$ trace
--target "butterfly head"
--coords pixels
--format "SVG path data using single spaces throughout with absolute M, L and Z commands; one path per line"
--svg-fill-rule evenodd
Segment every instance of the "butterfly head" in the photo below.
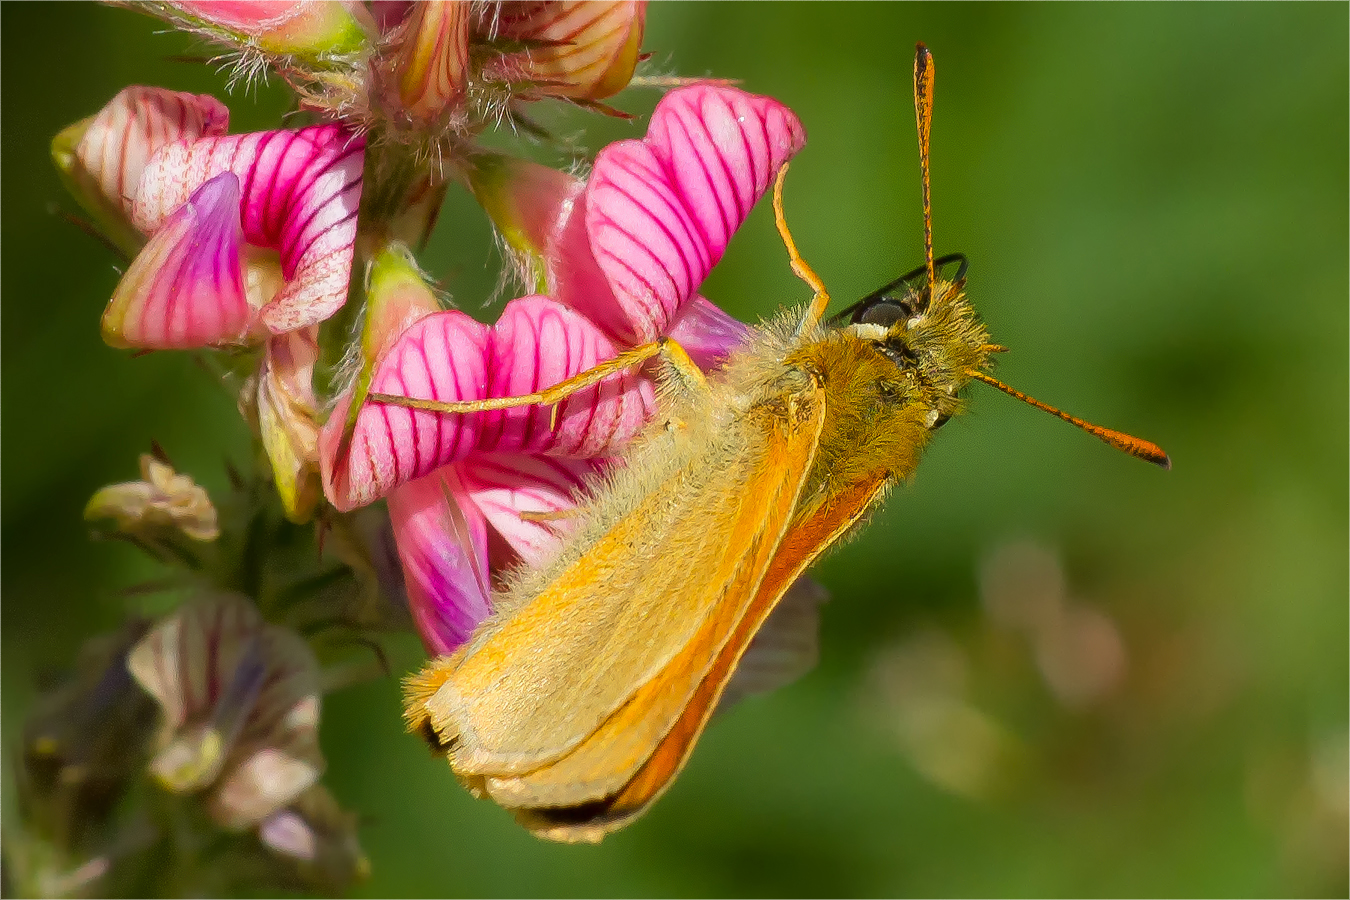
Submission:
M 872 293 L 836 317 L 836 321 L 855 334 L 875 343 L 877 349 L 897 367 L 903 402 L 920 404 L 925 410 L 924 423 L 930 430 L 941 426 L 960 409 L 959 391 L 970 379 L 970 371 L 985 369 L 990 353 L 997 349 L 988 342 L 988 335 L 965 294 L 965 275 L 968 265 L 965 255 L 953 254 L 934 261 L 938 277 L 931 288 L 926 279 L 926 267 L 918 269 Z

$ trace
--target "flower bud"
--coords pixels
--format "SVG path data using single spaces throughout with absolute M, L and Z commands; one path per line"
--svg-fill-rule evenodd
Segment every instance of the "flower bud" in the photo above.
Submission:
M 195 541 L 213 541 L 218 536 L 217 515 L 207 493 L 188 476 L 178 474 L 166 463 L 149 454 L 143 454 L 140 459 L 142 480 L 107 486 L 96 493 L 87 505 L 84 513 L 86 520 L 114 518 L 120 531 L 138 535 L 152 534 L 166 529 L 179 531 Z
M 392 38 L 395 49 L 379 63 L 380 76 L 387 84 L 387 89 L 397 97 L 395 108 L 399 109 L 415 124 L 433 123 L 451 113 L 464 96 L 468 75 L 470 26 L 472 18 L 470 4 L 453 0 L 426 0 L 413 5 L 407 17 Z
M 359 3 L 334 0 L 170 0 L 165 2 L 143 4 L 148 12 L 220 42 L 257 48 L 266 53 L 291 55 L 310 60 L 359 51 L 366 41 L 367 30 L 374 31 L 374 22 Z
M 384 248 L 372 261 L 366 295 L 366 311 L 361 340 L 361 354 L 366 366 L 372 365 L 407 327 L 427 314 L 440 311 L 441 304 L 429 286 L 408 249 L 399 243 Z
M 319 353 L 316 325 L 274 337 L 268 340 L 262 365 L 255 381 L 250 382 L 255 392 L 257 421 L 263 444 L 273 470 L 275 483 L 287 518 L 299 524 L 309 519 L 319 498 L 317 401 L 312 384 L 313 368 Z
M 540 94 L 577 100 L 599 100 L 619 92 L 630 82 L 639 58 L 645 22 L 645 1 L 597 2 L 593 0 L 551 0 L 547 2 L 500 3 L 490 33 L 497 38 L 525 43 L 525 49 L 504 59 L 501 65 L 508 80 L 533 82 Z
M 467 169 L 468 180 L 475 197 L 515 255 L 527 290 L 543 294 L 550 291 L 550 272 L 565 264 L 561 258 L 563 233 L 574 212 L 578 211 L 577 199 L 585 188 L 585 182 L 569 174 L 526 160 L 495 154 L 481 154 L 473 159 Z

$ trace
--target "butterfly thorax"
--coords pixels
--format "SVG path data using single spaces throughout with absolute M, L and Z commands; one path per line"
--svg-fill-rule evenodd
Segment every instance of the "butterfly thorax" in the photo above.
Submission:
M 812 483 L 826 495 L 883 471 L 888 481 L 904 479 L 913 472 L 931 433 L 963 408 L 959 392 L 969 379 L 968 371 L 985 367 L 989 351 L 988 336 L 958 282 L 938 282 L 937 302 L 923 304 L 923 295 L 913 292 L 872 308 L 846 327 L 821 328 L 814 334 L 800 336 L 797 344 L 783 359 L 784 365 L 811 373 L 820 383 L 826 398 L 825 420 Z

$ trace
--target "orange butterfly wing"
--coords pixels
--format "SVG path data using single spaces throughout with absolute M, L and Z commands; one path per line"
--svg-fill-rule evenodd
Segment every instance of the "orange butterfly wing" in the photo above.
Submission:
M 792 490 L 776 491 L 754 533 L 729 549 L 740 550 L 734 571 L 715 610 L 707 616 L 692 639 L 657 675 L 647 682 L 580 744 L 555 762 L 521 775 L 486 779 L 485 791 L 504 807 L 569 806 L 610 796 L 629 781 L 680 717 L 721 649 L 725 646 L 759 594 L 760 587 L 772 566 L 800 499 L 800 492 L 817 448 L 823 420 L 823 406 L 818 395 L 807 401 L 801 421 L 789 424 L 778 414 L 765 415 L 765 427 L 788 431 L 787 440 L 769 442 L 770 451 L 757 461 L 757 469 L 744 479 L 749 491 L 762 483 L 783 480 Z
M 786 590 L 825 549 L 845 534 L 884 492 L 890 480 L 886 470 L 877 470 L 837 495 L 825 497 L 799 514 L 787 532 L 754 598 L 726 644 L 721 649 L 677 721 L 634 776 L 620 791 L 606 798 L 562 808 L 519 809 L 516 816 L 523 825 L 542 836 L 561 841 L 596 841 L 640 816 L 657 799 L 683 767 L 745 649 Z

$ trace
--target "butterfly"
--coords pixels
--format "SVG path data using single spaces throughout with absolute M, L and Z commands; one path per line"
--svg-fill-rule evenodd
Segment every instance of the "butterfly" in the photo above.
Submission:
M 773 187 L 775 221 L 794 272 L 815 292 L 804 312 L 786 311 L 757 327 L 721 368 L 706 375 L 668 337 L 636 348 L 533 397 L 443 403 L 379 394 L 370 399 L 461 415 L 510 404 L 551 403 L 655 357 L 662 381 L 658 414 L 609 475 L 580 500 L 576 528 L 550 563 L 513 574 L 493 598 L 494 612 L 455 654 L 437 658 L 405 683 L 405 719 L 440 752 L 471 791 L 496 801 L 541 838 L 592 842 L 642 816 L 681 770 L 757 633 L 807 568 L 881 502 L 891 487 L 911 476 L 931 435 L 962 408 L 961 388 L 976 379 L 1053 413 L 1132 455 L 1168 468 L 1168 456 L 1155 444 L 1079 420 L 1005 386 L 985 371 L 997 351 L 965 294 L 966 257 L 933 255 L 928 156 L 934 77 L 933 55 L 920 43 L 915 58 L 914 87 L 923 193 L 925 264 L 826 321 L 829 293 L 796 248 L 783 214 L 784 164 Z

